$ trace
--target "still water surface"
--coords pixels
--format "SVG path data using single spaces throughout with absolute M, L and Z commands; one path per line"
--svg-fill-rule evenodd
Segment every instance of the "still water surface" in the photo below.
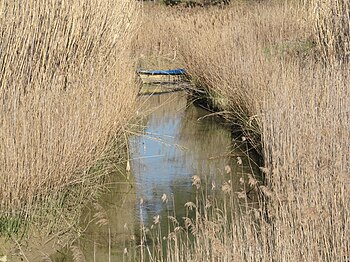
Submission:
M 232 164 L 229 155 L 231 148 L 231 132 L 213 117 L 205 117 L 209 112 L 187 102 L 186 93 L 177 93 L 148 97 L 144 107 L 157 108 L 147 119 L 146 128 L 143 136 L 134 136 L 130 140 L 133 176 L 134 174 L 137 199 L 143 198 L 142 212 L 145 225 L 149 223 L 155 215 L 161 214 L 165 207 L 161 198 L 165 194 L 169 200 L 167 207 L 174 207 L 173 199 L 175 199 L 175 206 L 179 216 L 184 204 L 193 198 L 195 190 L 192 185 L 191 178 L 195 175 L 201 176 L 204 180 L 218 180 L 218 175 L 222 174 L 225 166 Z
M 237 156 L 240 152 L 232 152 L 232 139 L 230 129 L 224 125 L 215 117 L 209 116 L 209 112 L 188 102 L 186 93 L 181 92 L 149 96 L 139 96 L 140 114 L 144 115 L 142 123 L 144 127 L 142 134 L 129 136 L 130 158 L 130 173 L 123 170 L 112 178 L 110 189 L 99 198 L 84 215 L 83 223 L 86 230 L 75 243 L 76 250 L 82 253 L 87 261 L 121 261 L 127 248 L 128 256 L 132 256 L 133 248 L 138 243 L 140 236 L 140 221 L 146 226 L 151 226 L 155 216 L 160 215 L 164 228 L 161 232 L 166 232 L 167 227 L 165 222 L 167 215 L 176 212 L 176 216 L 180 218 L 185 216 L 184 204 L 189 201 L 194 201 L 195 191 L 191 179 L 195 174 L 210 187 L 213 183 L 219 185 L 225 180 L 230 179 L 232 184 L 239 190 L 239 181 L 244 165 L 238 165 L 236 157 L 229 157 L 233 154 Z M 51 257 L 51 261 L 71 261 L 72 255 L 67 250 L 63 250 Z M 230 177 L 226 177 L 225 167 L 229 166 L 232 171 Z M 165 195 L 168 200 L 166 204 L 163 200 Z M 100 221 L 100 226 L 96 225 L 96 221 Z

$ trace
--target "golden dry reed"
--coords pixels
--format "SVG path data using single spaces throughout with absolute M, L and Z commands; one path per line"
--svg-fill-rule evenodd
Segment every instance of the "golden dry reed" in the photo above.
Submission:
M 39 1 L 34 0 L 24 1 L 0 0 L 0 149 L 0 202 L 1 216 L 14 215 L 23 211 L 30 212 L 30 207 L 45 197 L 53 197 L 68 186 L 78 185 L 84 183 L 84 173 L 106 154 L 106 150 L 114 138 L 118 138 L 131 116 L 137 89 L 134 83 L 134 65 L 130 57 L 129 45 L 135 28 L 138 11 L 136 3 L 126 0 L 84 0 L 62 1 L 51 0 Z
M 322 53 L 322 57 L 326 60 L 335 60 L 347 62 L 349 61 L 350 53 L 350 14 L 350 2 L 346 0 L 326 1 L 314 0 L 314 15 L 316 31 L 317 32 L 316 37 L 319 47 Z
M 331 10 L 345 10 L 335 15 L 339 19 L 333 25 L 329 16 L 318 16 L 318 24 L 314 24 L 315 10 L 308 5 L 289 1 L 262 1 L 258 3 L 235 2 L 226 8 L 170 9 L 162 7 L 148 7 L 147 12 L 154 13 L 144 18 L 144 30 L 139 33 L 147 32 L 146 26 L 160 27 L 159 34 L 138 37 L 148 42 L 144 46 L 152 46 L 158 52 L 170 52 L 175 49 L 181 56 L 183 64 L 201 89 L 205 87 L 208 93 L 220 108 L 226 112 L 228 118 L 239 123 L 251 141 L 260 140 L 265 164 L 261 169 L 265 176 L 264 184 L 249 179 L 246 183 L 255 189 L 262 196 L 259 207 L 240 202 L 242 214 L 238 216 L 234 207 L 238 197 L 245 199 L 244 193 L 235 194 L 229 190 L 229 183 L 224 185 L 227 198 L 223 205 L 209 211 L 196 203 L 196 219 L 187 222 L 195 241 L 194 245 L 189 241 L 188 230 L 177 229 L 178 235 L 174 230 L 168 239 L 170 253 L 163 261 L 350 261 L 349 229 L 350 209 L 349 179 L 350 163 L 350 109 L 349 68 L 346 61 L 349 43 L 348 33 L 345 29 L 349 22 L 347 1 L 339 0 Z M 154 16 L 163 23 L 155 23 Z M 338 59 L 328 60 L 329 55 Z M 319 61 L 327 60 L 327 66 Z

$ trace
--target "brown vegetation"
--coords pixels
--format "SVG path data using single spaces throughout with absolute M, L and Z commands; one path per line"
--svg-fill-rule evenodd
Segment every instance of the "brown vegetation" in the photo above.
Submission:
M 55 198 L 58 194 L 75 185 L 79 187 L 89 186 L 88 180 L 97 178 L 91 168 L 105 158 L 114 138 L 122 134 L 123 129 L 130 119 L 137 90 L 134 79 L 134 66 L 128 48 L 135 26 L 135 19 L 138 11 L 135 3 L 126 0 L 112 1 L 108 0 L 98 1 L 9 1 L 5 0 L 0 2 L 0 30 L 1 34 L 0 55 L 0 198 L 1 218 L 31 213 L 34 206 L 41 201 Z M 5 223 L 2 219 L 2 231 Z
M 342 17 L 333 24 L 328 16 L 314 16 L 313 7 L 284 1 L 264 1 L 260 3 L 236 3 L 227 8 L 169 9 L 162 7 L 151 7 L 145 11 L 152 14 L 145 17 L 144 29 L 139 36 L 149 46 L 161 54 L 177 52 L 199 88 L 205 89 L 217 106 L 227 113 L 227 118 L 238 123 L 253 144 L 261 143 L 261 150 L 265 163 L 263 169 L 265 180 L 263 185 L 257 184 L 256 189 L 263 197 L 259 208 L 248 207 L 241 220 L 236 218 L 236 211 L 232 210 L 235 194 L 219 208 L 223 211 L 220 216 L 215 212 L 208 217 L 205 210 L 198 208 L 196 218 L 193 222 L 195 245 L 191 246 L 190 241 L 186 241 L 176 242 L 181 234 L 173 234 L 169 241 L 172 254 L 163 260 L 176 261 L 308 261 L 348 261 L 350 245 L 348 240 L 350 211 L 349 202 L 349 161 L 350 121 L 349 70 L 346 64 L 349 43 L 347 26 L 349 22 L 347 1 L 338 1 L 333 9 L 333 17 Z M 319 61 L 328 61 L 326 66 Z M 329 55 L 337 59 L 328 59 Z M 185 250 L 190 246 L 191 252 Z
M 326 1 L 313 0 L 315 9 L 315 16 L 316 38 L 320 49 L 322 53 L 322 58 L 327 62 L 338 61 L 349 62 L 350 50 L 350 44 L 349 46 L 350 38 L 350 4 L 348 0 Z

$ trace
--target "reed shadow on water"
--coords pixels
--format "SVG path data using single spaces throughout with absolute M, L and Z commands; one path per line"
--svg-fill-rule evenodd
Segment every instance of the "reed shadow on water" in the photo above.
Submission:
M 150 254 L 162 252 L 165 259 L 166 246 L 162 246 L 159 251 L 159 241 L 168 236 L 173 226 L 169 218 L 179 221 L 178 227 L 186 227 L 185 217 L 195 220 L 195 212 L 189 212 L 188 207 L 195 203 L 199 193 L 194 182 L 194 177 L 200 179 L 202 188 L 209 191 L 213 191 L 214 184 L 221 192 L 221 187 L 229 182 L 236 192 L 241 188 L 240 180 L 243 170 L 251 170 L 246 160 L 242 157 L 243 162 L 237 163 L 237 156 L 243 153 L 238 150 L 232 158 L 231 130 L 214 117 L 205 117 L 209 112 L 188 102 L 187 95 L 184 91 L 159 95 L 139 97 L 139 101 L 142 106 L 142 112 L 148 112 L 141 121 L 141 126 L 145 127 L 141 134 L 129 136 L 130 164 L 130 174 L 128 181 L 124 180 L 112 187 L 93 205 L 87 220 L 91 223 L 73 251 L 78 253 L 78 248 L 90 262 L 95 258 L 107 257 L 122 259 L 129 261 L 150 259 Z M 220 201 L 220 193 L 215 193 Z

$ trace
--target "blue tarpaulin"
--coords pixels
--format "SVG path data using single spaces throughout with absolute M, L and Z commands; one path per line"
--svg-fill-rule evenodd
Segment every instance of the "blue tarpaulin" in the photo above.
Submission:
M 177 69 L 167 70 L 137 70 L 137 73 L 141 74 L 150 75 L 182 75 L 186 74 L 186 70 L 181 68 Z

